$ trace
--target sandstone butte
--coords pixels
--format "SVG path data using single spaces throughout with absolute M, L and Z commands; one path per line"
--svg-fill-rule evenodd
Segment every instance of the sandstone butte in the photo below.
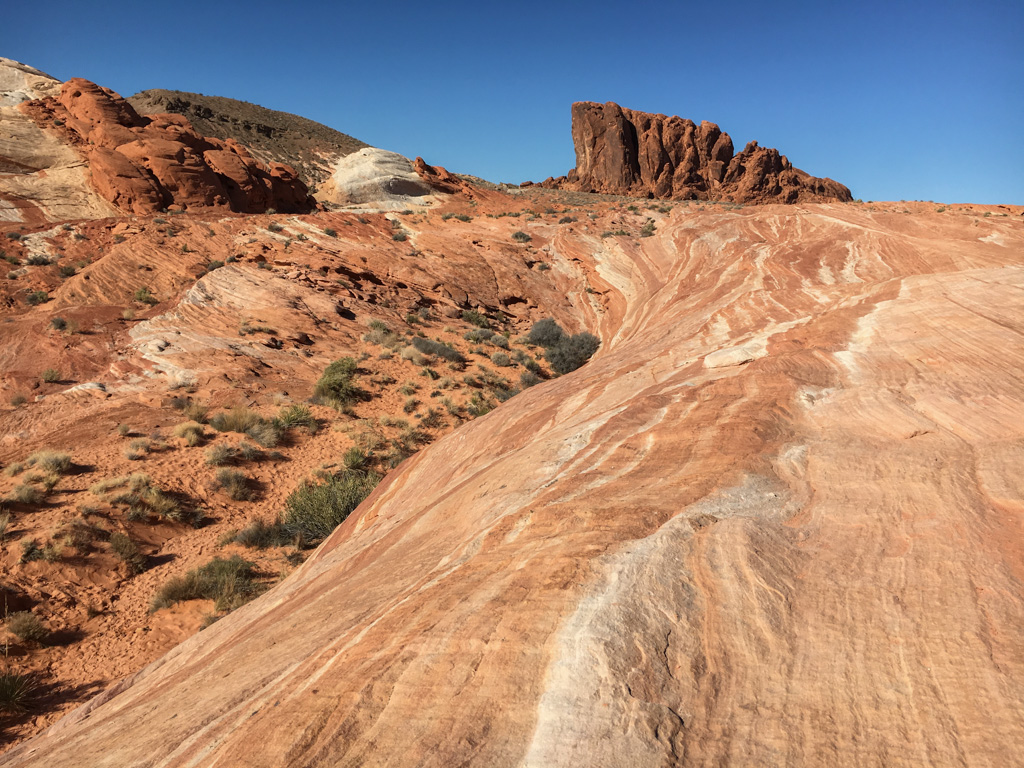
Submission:
M 699 126 L 687 119 L 625 109 L 614 103 L 577 102 L 572 105 L 572 134 L 577 164 L 566 176 L 541 182 L 545 187 L 652 198 L 718 200 L 742 203 L 850 202 L 853 198 L 848 188 L 830 179 L 816 178 L 792 166 L 788 158 L 772 148 L 765 148 L 752 141 L 740 152 L 735 154 L 731 138 L 714 123 L 703 121 Z
M 62 283 L 45 266 L 4 281 L 3 384 L 23 386 L 40 354 L 97 383 L 97 396 L 47 383 L 37 401 L 3 411 L 2 462 L 45 444 L 75 451 L 77 461 L 123 473 L 111 427 L 126 416 L 154 425 L 170 380 L 187 373 L 213 402 L 239 395 L 263 408 L 277 388 L 306 393 L 328 360 L 357 351 L 369 317 L 395 324 L 417 306 L 445 317 L 424 325 L 434 337 L 469 307 L 506 320 L 515 337 L 545 315 L 600 336 L 602 347 L 584 368 L 533 386 L 400 463 L 349 518 L 282 583 L 199 633 L 197 613 L 174 613 L 185 641 L 159 657 L 138 651 L 147 635 L 171 632 L 164 611 L 147 618 L 144 603 L 160 576 L 203 554 L 185 551 L 131 580 L 118 601 L 51 662 L 107 689 L 44 731 L 0 755 L 2 766 L 94 766 L 1013 765 L 1024 736 L 1024 485 L 1020 471 L 1024 457 L 1024 224 L 1021 207 L 833 203 L 745 206 L 682 203 L 629 211 L 626 204 L 540 188 L 515 195 L 464 188 L 459 178 L 417 162 L 419 173 L 453 195 L 433 211 L 256 216 L 187 212 L 167 221 L 143 215 L 55 225 L 7 219 L 11 253 L 69 252 L 90 262 Z M 300 440 L 289 463 L 257 469 L 274 504 L 348 438 L 334 429 Z M 202 493 L 201 469 L 175 448 L 141 465 L 160 478 L 174 472 L 190 493 Z M 161 300 L 125 331 L 119 309 L 142 272 Z M 285 329 L 265 344 L 238 337 L 238 320 L 250 311 Z M 45 330 L 58 313 L 93 323 L 90 335 L 61 337 Z M 49 587 L 62 617 L 84 612 L 72 589 Z M 52 290 L 52 302 L 25 308 L 25 284 Z M 206 557 L 216 550 L 216 524 L 198 531 Z M 216 505 L 228 524 L 247 519 L 238 506 Z M 230 254 L 237 261 L 207 272 L 201 265 Z M 18 510 L 18 523 L 59 512 Z M 35 571 L 55 583 L 62 570 Z M 136 654 L 126 665 L 110 649 Z

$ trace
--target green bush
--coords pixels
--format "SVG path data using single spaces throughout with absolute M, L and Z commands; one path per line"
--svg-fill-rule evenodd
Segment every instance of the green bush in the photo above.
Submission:
M 420 353 L 434 355 L 456 363 L 464 363 L 465 359 L 463 355 L 454 348 L 447 344 L 442 342 L 420 337 L 413 337 L 411 343 Z
M 552 318 L 546 318 L 539 321 L 532 326 L 527 338 L 528 343 L 544 347 L 552 347 L 560 343 L 565 338 L 565 333 L 558 323 Z
M 380 479 L 375 473 L 349 472 L 318 482 L 306 481 L 290 494 L 285 503 L 286 509 L 283 524 L 290 535 L 305 546 L 317 544 L 328 536 L 375 488 Z
M 51 472 L 57 474 L 64 474 L 70 470 L 72 465 L 72 460 L 70 454 L 47 449 L 34 452 L 26 459 L 26 463 L 30 466 L 37 467 L 46 472 Z
M 48 292 L 44 290 L 37 290 L 29 293 L 26 298 L 27 303 L 32 306 L 36 306 L 44 303 L 50 300 Z
M 33 678 L 28 676 L 12 672 L 0 672 L 0 712 L 11 714 L 18 714 L 27 711 L 31 697 L 37 686 Z
M 358 367 L 357 361 L 351 357 L 343 357 L 333 362 L 327 367 L 315 386 L 314 393 L 316 397 L 339 410 L 352 405 L 364 396 L 363 392 L 354 382 Z
M 307 406 L 296 404 L 281 409 L 278 414 L 277 419 L 282 426 L 287 428 L 300 427 L 315 428 L 317 424 L 316 420 L 311 411 Z
M 133 299 L 138 302 L 149 305 L 154 305 L 158 303 L 158 299 L 151 293 L 148 287 L 143 287 L 136 290 L 133 295 Z
M 490 328 L 490 324 L 486 316 L 475 310 L 466 310 L 462 312 L 462 318 L 464 321 L 481 328 L 488 329 Z
M 230 611 L 251 600 L 264 590 L 263 586 L 254 580 L 255 572 L 254 564 L 236 555 L 227 560 L 215 558 L 204 566 L 187 572 L 184 576 L 171 579 L 160 588 L 151 602 L 150 611 L 154 612 L 182 601 L 201 599 L 214 600 L 216 611 Z
M 40 377 L 43 382 L 48 383 L 55 383 L 61 381 L 61 372 L 53 368 L 48 368 L 43 371 Z
M 528 234 L 521 231 L 517 231 L 512 234 L 512 239 L 518 242 L 523 243 L 530 242 L 533 238 Z
M 545 357 L 555 371 L 564 374 L 577 369 L 587 362 L 599 347 L 600 342 L 596 336 L 586 332 L 582 332 L 565 338 L 556 345 L 548 348 L 545 353 Z

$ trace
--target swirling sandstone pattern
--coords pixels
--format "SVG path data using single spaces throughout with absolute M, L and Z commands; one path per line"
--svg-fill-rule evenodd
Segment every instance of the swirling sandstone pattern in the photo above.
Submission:
M 580 318 L 605 342 L 598 356 L 582 370 L 531 389 L 416 456 L 391 476 L 294 576 L 0 760 L 5 765 L 173 766 L 928 765 L 1011 765 L 1024 738 L 1024 561 L 1020 555 L 1024 501 L 1024 340 L 1024 233 L 1019 222 L 875 213 L 851 206 L 817 205 L 699 213 L 678 206 L 649 239 L 605 238 L 566 226 L 550 241 L 556 269 L 585 271 L 596 295 L 579 293 Z

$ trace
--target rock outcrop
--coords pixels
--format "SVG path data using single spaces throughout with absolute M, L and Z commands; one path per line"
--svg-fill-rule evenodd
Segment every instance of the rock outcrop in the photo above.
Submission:
M 788 159 L 775 149 L 761 147 L 753 141 L 735 155 L 731 138 L 714 123 L 704 121 L 699 126 L 687 119 L 625 109 L 614 103 L 577 102 L 572 105 L 572 132 L 577 164 L 565 177 L 545 180 L 542 186 L 582 191 L 665 199 L 712 199 L 744 203 L 780 203 L 850 201 L 852 196 L 848 188 L 830 179 L 816 178 L 792 166 Z
M 273 209 L 282 212 L 307 212 L 315 205 L 306 188 L 288 165 L 260 163 L 238 142 L 200 136 L 184 117 L 177 115 L 140 116 L 130 104 L 113 91 L 77 77 L 64 83 L 58 96 L 24 102 L 19 108 L 41 125 L 59 133 L 62 139 L 76 148 L 87 159 L 92 184 L 99 195 L 122 211 L 143 215 L 168 208 L 182 209 L 220 207 L 239 212 L 258 213 Z
M 400 154 L 378 148 L 366 147 L 339 159 L 331 175 L 322 186 L 318 194 L 321 201 L 339 205 L 351 205 L 368 206 L 384 209 L 403 209 L 411 202 L 428 202 L 432 191 L 431 186 L 415 170 L 412 161 Z

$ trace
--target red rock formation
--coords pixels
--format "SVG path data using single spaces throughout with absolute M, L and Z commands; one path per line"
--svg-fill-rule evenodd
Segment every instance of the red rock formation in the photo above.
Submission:
M 815 178 L 796 168 L 775 149 L 763 148 L 752 142 L 734 156 L 732 139 L 715 124 L 705 121 L 698 126 L 690 120 L 624 109 L 613 103 L 578 102 L 572 105 L 572 129 L 577 165 L 566 177 L 545 180 L 543 186 L 581 191 L 672 199 L 716 199 L 744 203 L 834 201 L 851 201 L 852 196 L 848 188 L 830 179 Z
M 314 202 L 292 168 L 277 164 L 267 166 L 253 158 L 245 148 L 231 140 L 224 141 L 198 135 L 185 117 L 177 115 L 140 116 L 129 103 L 112 91 L 78 77 L 65 82 L 58 97 L 26 102 L 21 108 L 41 124 L 57 128 L 85 156 L 89 164 L 93 186 L 101 196 L 126 212 L 145 214 L 166 208 L 225 207 L 238 212 L 259 213 L 272 208 L 282 212 L 305 212 L 314 208 Z

